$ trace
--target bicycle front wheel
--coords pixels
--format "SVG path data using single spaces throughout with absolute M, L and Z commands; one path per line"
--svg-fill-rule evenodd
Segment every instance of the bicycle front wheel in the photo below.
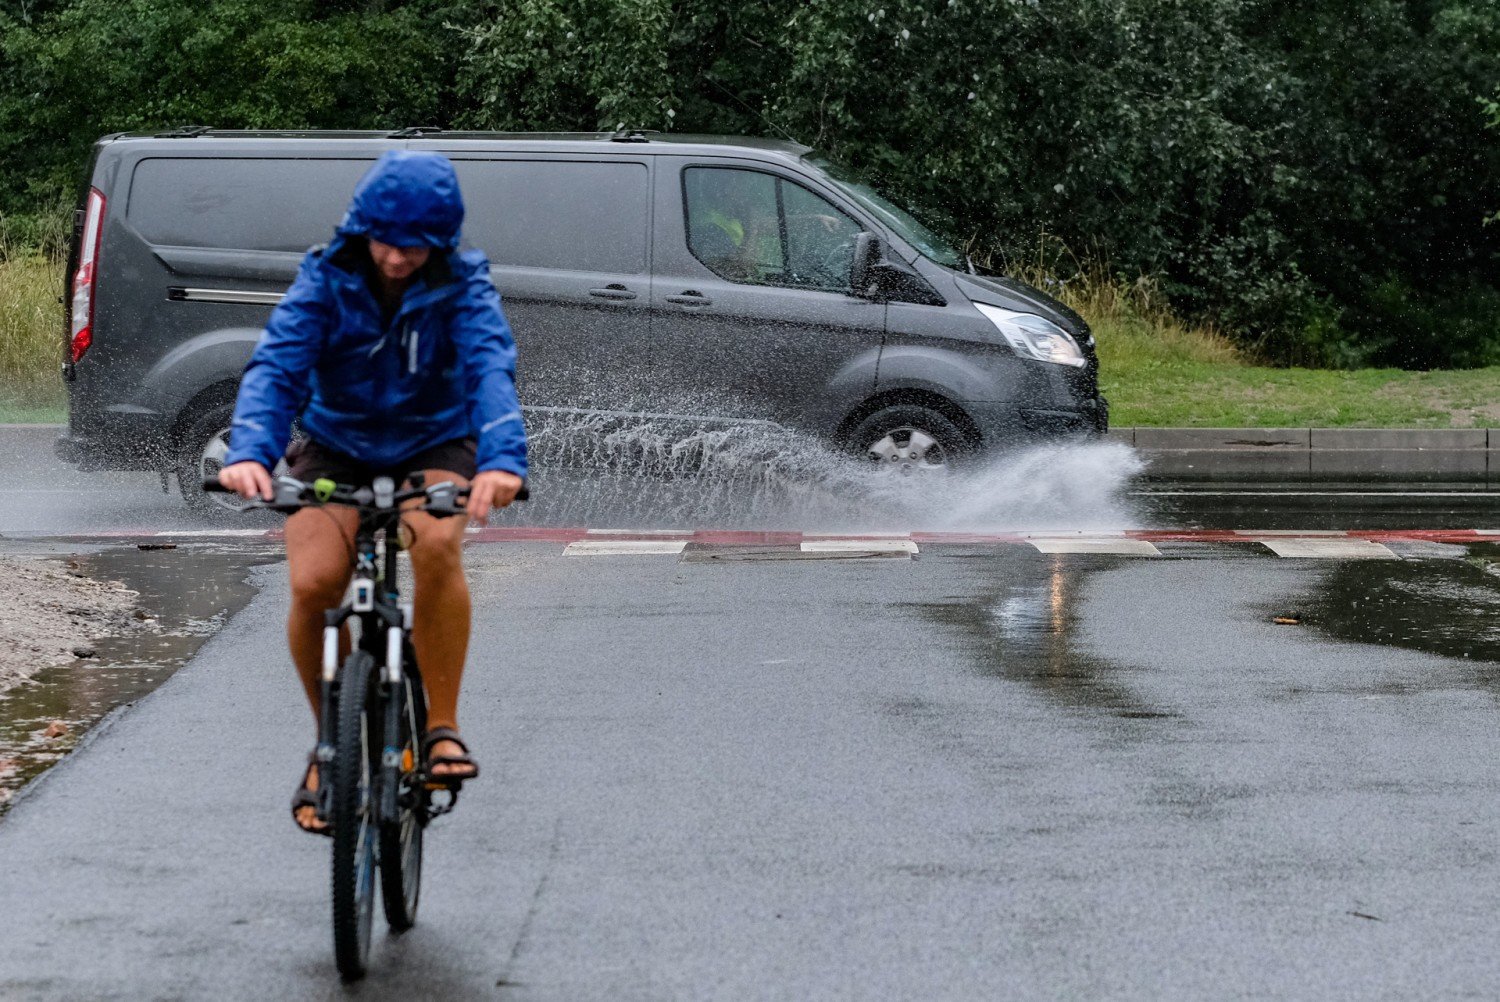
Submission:
M 421 780 L 420 767 L 420 739 L 426 728 L 425 690 L 409 646 L 402 683 L 399 729 L 389 746 L 399 750 L 400 764 L 385 768 L 384 777 L 395 784 L 397 816 L 381 826 L 380 869 L 385 916 L 393 932 L 405 932 L 415 923 L 420 893 L 423 838 L 426 821 L 427 793 Z
M 374 783 L 380 746 L 381 715 L 375 662 L 368 652 L 355 651 L 345 660 L 340 677 L 335 759 L 332 764 L 331 821 L 333 833 L 332 874 L 332 907 L 335 956 L 339 972 L 345 980 L 355 980 L 365 975 L 370 944 L 378 853 L 378 821 Z

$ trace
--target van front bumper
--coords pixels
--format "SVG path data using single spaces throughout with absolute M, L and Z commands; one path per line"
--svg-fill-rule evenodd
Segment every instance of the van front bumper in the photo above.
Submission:
M 985 447 L 1004 447 L 1029 443 L 1039 439 L 1104 434 L 1108 429 L 1108 402 L 1103 396 L 1064 405 L 1059 403 L 1046 406 L 1019 406 L 1013 402 L 963 402 L 962 406 L 973 419 Z

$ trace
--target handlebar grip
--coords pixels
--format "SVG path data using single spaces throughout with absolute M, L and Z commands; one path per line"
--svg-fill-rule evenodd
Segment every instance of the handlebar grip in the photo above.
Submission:
M 204 477 L 202 483 L 202 489 L 206 492 L 231 493 L 237 493 L 225 486 L 220 482 L 217 476 L 212 477 Z
M 518 501 L 526 501 L 530 499 L 529 487 L 523 484 L 513 500 Z

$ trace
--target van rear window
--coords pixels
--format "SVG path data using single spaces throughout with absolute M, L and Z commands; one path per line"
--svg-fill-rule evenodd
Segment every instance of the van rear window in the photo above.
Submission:
M 485 251 L 495 265 L 606 273 L 637 274 L 647 271 L 648 204 L 648 172 L 644 163 L 631 162 L 454 159 L 467 209 L 465 228 L 466 242 Z
M 133 172 L 126 216 L 147 242 L 157 245 L 297 252 L 330 240 L 358 181 L 373 161 L 362 159 L 199 158 L 150 158 L 140 161 Z

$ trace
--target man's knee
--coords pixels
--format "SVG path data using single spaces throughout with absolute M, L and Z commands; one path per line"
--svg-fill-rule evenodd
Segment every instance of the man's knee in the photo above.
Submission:
M 291 589 L 293 601 L 296 605 L 329 608 L 335 606 L 341 601 L 348 584 L 350 573 L 348 567 L 341 564 L 298 568 L 291 575 Z
M 412 525 L 412 539 L 409 550 L 414 574 L 421 577 L 462 572 L 462 526 L 457 518 L 442 520 L 428 517 L 423 521 Z

